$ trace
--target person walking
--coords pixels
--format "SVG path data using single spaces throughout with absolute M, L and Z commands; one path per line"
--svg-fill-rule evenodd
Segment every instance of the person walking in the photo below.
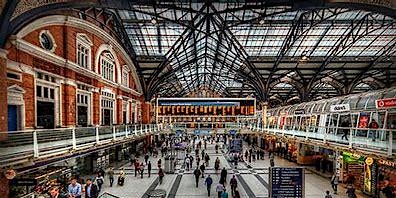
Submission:
M 110 183 L 110 187 L 112 187 L 114 180 L 114 168 L 110 167 L 110 168 L 107 174 L 108 174 L 109 181 Z
M 205 156 L 205 160 L 206 166 L 209 166 L 209 163 L 210 159 L 208 154 L 206 152 Z
M 226 188 L 224 188 L 223 192 L 221 194 L 221 198 L 228 198 L 228 194 L 226 190 Z
M 211 186 L 213 182 L 213 180 L 210 176 L 209 174 L 205 180 L 206 188 L 207 186 L 208 197 L 210 197 Z
M 190 168 L 190 159 L 188 155 L 185 160 L 186 168 L 188 172 Z
M 354 184 L 348 184 L 346 193 L 348 198 L 357 198 L 354 186 L 352 185 Z
M 151 175 L 151 172 L 152 166 L 150 161 L 149 160 L 147 165 L 148 175 L 149 179 Z
M 200 169 L 201 173 L 203 179 L 204 177 L 205 165 L 203 162 L 201 166 L 200 165 Z
M 201 154 L 201 159 L 204 160 L 205 158 L 205 153 L 204 149 L 202 149 Z
M 220 176 L 220 184 L 221 182 L 224 186 L 225 185 L 227 176 L 227 170 L 225 168 L 224 166 L 220 174 L 221 178 Z
M 91 179 L 87 179 L 86 181 L 85 190 L 85 198 L 97 198 L 99 194 L 99 190 L 100 191 L 97 186 L 93 183 L 92 183 Z
M 234 174 L 230 181 L 231 191 L 232 196 L 234 196 L 236 188 L 237 188 L 237 185 L 238 183 L 236 178 Z
M 96 178 L 95 179 L 96 183 L 98 187 L 98 192 L 100 192 L 102 188 L 103 182 L 104 184 L 104 179 L 102 175 L 100 174 L 102 173 L 98 173 Z
M 118 178 L 118 182 L 117 180 L 118 185 L 123 186 L 125 179 L 125 175 L 124 168 L 121 168 Z
M 159 180 L 159 184 L 162 184 L 163 179 L 164 175 L 164 172 L 162 168 L 159 168 L 158 172 Z
M 158 169 L 162 168 L 161 167 L 161 163 L 162 163 L 161 157 L 159 160 L 158 158 L 157 165 Z
M 192 155 L 190 155 L 189 158 L 190 158 L 189 163 L 190 161 L 190 168 L 188 169 L 192 169 L 192 167 L 194 159 Z
M 270 166 L 273 167 L 274 167 L 274 153 L 271 153 L 270 158 Z
M 139 174 L 140 169 L 139 165 L 140 165 L 139 161 L 137 160 L 135 160 L 134 165 L 135 177 L 137 177 L 138 172 Z
M 220 183 L 218 183 L 216 187 L 216 191 L 218 195 L 218 198 L 221 198 L 221 195 L 224 189 L 224 185 Z
M 324 198 L 332 198 L 331 194 L 330 196 L 330 190 L 329 192 L 327 189 L 326 194 Z
M 74 198 L 81 198 L 82 191 L 81 188 L 81 184 L 78 183 L 76 179 L 77 178 L 73 178 L 71 181 L 70 185 L 68 187 L 68 196 Z
M 219 169 L 220 167 L 220 161 L 218 157 L 217 157 L 215 161 L 215 168 L 216 174 Z
M 341 127 L 344 127 L 342 128 L 343 134 L 341 138 L 342 141 L 345 137 L 346 141 L 348 141 L 348 135 L 349 131 L 348 127 L 350 127 L 349 122 L 346 120 L 345 120 L 341 123 Z
M 334 192 L 334 194 L 337 194 L 337 187 L 339 180 L 339 176 L 338 178 L 337 173 L 334 173 L 331 179 L 331 182 L 332 188 Z
M 147 164 L 149 157 L 150 156 L 146 153 L 144 157 L 145 163 L 146 164 Z
M 139 168 L 140 170 L 141 178 L 143 178 L 144 168 L 145 167 L 142 161 Z
M 195 177 L 196 184 L 196 188 L 198 188 L 199 176 L 200 178 L 201 172 L 198 168 L 198 166 L 194 171 L 193 173 Z

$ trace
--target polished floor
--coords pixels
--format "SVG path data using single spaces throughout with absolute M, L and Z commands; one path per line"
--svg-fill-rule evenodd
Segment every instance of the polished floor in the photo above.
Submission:
M 128 164 L 124 166 L 127 175 L 124 186 L 119 186 L 116 184 L 111 188 L 106 180 L 101 193 L 107 192 L 114 195 L 125 198 L 134 198 L 147 197 L 146 193 L 155 189 L 164 189 L 167 193 L 167 197 L 175 197 L 179 198 L 188 197 L 208 197 L 204 180 L 201 178 L 197 189 L 195 186 L 195 180 L 191 170 L 188 171 L 179 163 L 174 174 L 166 174 L 162 184 L 158 184 L 156 164 L 158 158 L 149 157 L 153 165 L 152 177 L 148 178 L 147 169 L 142 179 L 139 175 L 135 178 L 133 167 Z M 230 166 L 226 159 L 226 154 L 215 154 L 214 145 L 209 144 L 206 150 L 210 157 L 210 164 L 205 172 L 205 176 L 210 174 L 214 182 L 211 188 L 213 192 L 210 197 L 217 197 L 215 190 L 215 186 L 219 181 L 220 173 L 214 170 L 214 160 L 218 157 L 221 162 L 221 167 L 225 167 L 228 172 L 227 183 L 232 175 L 236 175 L 238 182 L 238 187 L 241 197 L 260 198 L 269 197 L 268 190 L 268 169 L 269 163 L 268 156 L 263 160 L 258 160 L 251 163 L 252 168 L 248 168 L 246 163 L 239 163 L 237 170 Z M 306 198 L 320 198 L 325 196 L 325 190 L 331 190 L 330 180 L 306 170 L 305 173 L 305 192 Z M 275 166 L 296 166 L 296 164 L 280 158 L 275 157 Z M 342 197 L 346 197 L 345 190 L 340 184 L 338 195 L 331 195 L 335 198 Z M 227 184 L 226 189 L 231 197 L 230 186 Z M 193 170 L 197 165 L 194 160 Z

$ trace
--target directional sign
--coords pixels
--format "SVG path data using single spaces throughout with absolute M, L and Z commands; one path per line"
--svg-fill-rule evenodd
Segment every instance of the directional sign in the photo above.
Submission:
M 304 169 L 299 167 L 271 167 L 269 176 L 270 186 L 269 193 L 271 198 L 305 198 L 304 179 Z

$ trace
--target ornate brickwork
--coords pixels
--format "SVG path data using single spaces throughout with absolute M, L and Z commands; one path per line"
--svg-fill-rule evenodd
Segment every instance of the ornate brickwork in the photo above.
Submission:
M 18 16 L 24 13 L 25 12 L 38 7 L 51 4 L 58 3 L 66 2 L 69 0 L 21 0 L 18 4 L 13 14 L 11 19 L 13 19 Z

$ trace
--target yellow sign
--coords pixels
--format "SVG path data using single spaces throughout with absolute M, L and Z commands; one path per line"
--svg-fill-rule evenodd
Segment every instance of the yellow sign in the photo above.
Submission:
M 369 157 L 367 157 L 365 161 L 366 164 L 369 165 L 373 164 L 374 161 L 373 158 Z

